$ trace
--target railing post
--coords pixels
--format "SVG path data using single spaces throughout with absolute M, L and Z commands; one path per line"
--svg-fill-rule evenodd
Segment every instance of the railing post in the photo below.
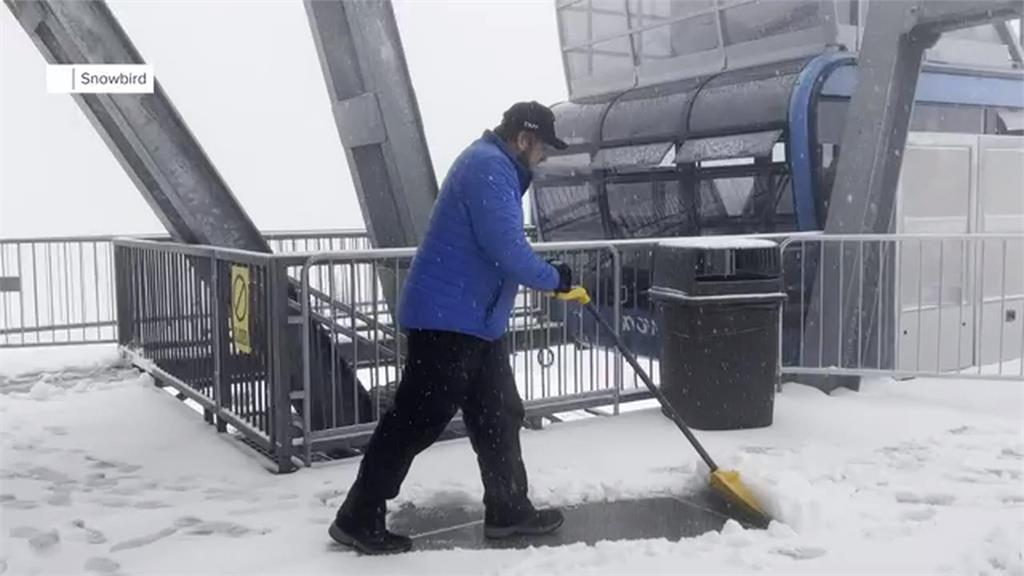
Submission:
M 291 405 L 291 374 L 300 372 L 292 369 L 294 360 L 290 343 L 288 337 L 289 313 L 289 281 L 286 267 L 279 261 L 271 257 L 267 262 L 269 286 L 266 296 L 269 300 L 268 304 L 269 348 L 267 358 L 270 365 L 267 370 L 271 413 L 270 418 L 271 424 L 270 437 L 274 460 L 280 473 L 295 471 L 296 467 L 292 459 L 294 451 L 292 444 Z
M 622 269 L 620 252 L 615 246 L 609 245 L 608 248 L 612 256 L 613 274 L 613 287 L 611 296 L 613 303 L 613 327 L 617 336 L 621 332 L 621 307 Z M 620 415 L 620 402 L 623 379 L 623 359 L 621 351 L 615 346 L 614 351 L 614 396 L 613 415 Z
M 223 376 L 223 362 L 227 350 L 224 334 L 227 324 L 222 308 L 223 299 L 219 268 L 219 263 L 215 255 L 211 255 L 209 260 L 210 272 L 210 285 L 211 324 L 213 355 L 213 398 L 216 405 L 216 427 L 218 432 L 226 432 L 226 422 L 223 416 L 223 410 L 226 404 L 226 399 L 230 399 L 230 388 L 224 388 L 225 380 Z
M 307 467 L 312 465 L 311 410 L 311 349 L 310 294 L 309 279 L 310 269 L 313 264 L 315 257 L 310 257 L 303 265 L 301 275 L 301 286 L 302 350 L 302 406 L 303 460 Z
M 114 250 L 115 282 L 117 335 L 118 345 L 123 347 L 128 344 L 130 337 L 130 330 L 127 326 L 129 322 L 129 299 L 133 291 L 127 283 L 130 277 L 130 267 L 127 261 L 130 256 L 128 249 L 115 245 Z

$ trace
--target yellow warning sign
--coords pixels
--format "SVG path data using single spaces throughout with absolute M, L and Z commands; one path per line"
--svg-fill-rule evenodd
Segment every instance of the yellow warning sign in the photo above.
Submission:
M 250 295 L 250 278 L 248 268 L 244 266 L 234 265 L 231 268 L 231 317 L 232 339 L 238 351 L 245 354 L 251 353 L 249 313 Z

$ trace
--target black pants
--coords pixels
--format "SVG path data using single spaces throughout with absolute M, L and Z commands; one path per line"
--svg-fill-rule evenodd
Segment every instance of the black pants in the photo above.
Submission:
M 489 342 L 467 335 L 438 331 L 411 331 L 408 335 L 408 356 L 392 408 L 380 419 L 368 446 L 350 495 L 369 505 L 381 503 L 396 496 L 415 456 L 433 443 L 461 407 L 466 429 L 477 456 L 483 483 L 486 522 L 495 524 L 514 523 L 533 510 L 527 495 L 527 475 L 522 461 L 519 433 L 525 414 L 503 341 Z

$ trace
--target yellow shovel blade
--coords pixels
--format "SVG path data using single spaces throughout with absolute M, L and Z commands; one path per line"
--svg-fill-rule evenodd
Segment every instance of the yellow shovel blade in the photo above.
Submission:
M 769 517 L 757 502 L 753 495 L 741 481 L 738 472 L 719 469 L 711 473 L 710 482 L 711 488 L 732 503 L 763 519 L 767 520 Z
M 560 300 L 567 301 L 574 301 L 580 304 L 585 305 L 591 301 L 588 293 L 584 287 L 580 286 L 574 286 L 568 292 L 553 293 L 554 297 Z

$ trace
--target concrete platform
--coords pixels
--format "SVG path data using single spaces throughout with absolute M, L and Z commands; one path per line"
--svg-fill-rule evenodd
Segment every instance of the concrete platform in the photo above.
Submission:
M 585 503 L 562 509 L 566 517 L 565 524 L 554 534 L 536 537 L 501 540 L 487 540 L 483 534 L 482 511 L 457 508 L 419 508 L 411 507 L 395 511 L 389 518 L 389 528 L 397 532 L 412 535 L 417 550 L 445 549 L 522 548 L 533 546 L 557 546 L 581 542 L 591 544 L 604 540 L 620 540 L 664 538 L 675 541 L 684 538 L 697 536 L 711 530 L 720 530 L 731 516 L 725 504 L 712 494 L 694 494 L 683 497 L 662 497 L 612 502 Z

